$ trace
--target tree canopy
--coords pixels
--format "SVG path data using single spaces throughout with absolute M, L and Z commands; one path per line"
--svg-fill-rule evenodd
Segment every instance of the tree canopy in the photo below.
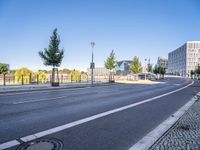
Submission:
M 30 70 L 26 68 L 23 68 L 16 70 L 15 74 L 15 78 L 16 82 L 19 82 L 17 83 L 22 82 L 22 78 L 23 78 L 23 82 L 26 84 L 32 82 L 30 80 L 30 76 L 33 72 Z
M 8 70 L 8 66 L 5 64 L 0 64 L 0 74 L 7 74 L 9 69 Z
M 117 64 L 115 56 L 114 50 L 112 50 L 109 56 L 105 62 L 105 64 L 104 64 L 106 69 L 107 69 L 111 70 L 115 68 Z
M 54 29 L 53 34 L 50 38 L 49 47 L 44 49 L 44 51 L 39 51 L 39 56 L 43 59 L 44 65 L 56 67 L 59 67 L 61 64 L 62 60 L 64 56 L 64 51 L 63 49 L 59 49 L 60 39 L 59 35 L 57 33 L 57 29 Z
M 137 73 L 143 72 L 142 71 L 142 66 L 140 61 L 138 57 L 135 56 L 132 61 L 130 68 L 130 70 L 131 72 L 136 74 Z
M 147 72 L 152 72 L 153 68 L 152 69 L 152 64 L 148 63 L 147 66 Z

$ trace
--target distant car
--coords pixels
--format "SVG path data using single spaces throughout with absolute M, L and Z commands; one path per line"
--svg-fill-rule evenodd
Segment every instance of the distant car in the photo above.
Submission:
M 141 73 L 139 74 L 138 75 L 139 79 L 144 80 L 145 80 L 145 76 L 146 74 L 146 79 L 150 80 L 154 81 L 152 80 L 157 80 L 157 76 L 155 74 L 151 73 Z

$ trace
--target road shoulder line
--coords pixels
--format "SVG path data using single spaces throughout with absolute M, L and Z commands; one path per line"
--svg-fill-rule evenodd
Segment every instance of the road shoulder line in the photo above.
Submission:
M 172 115 L 159 125 L 145 136 L 135 144 L 131 147 L 130 146 L 129 150 L 146 150 L 150 148 L 164 133 L 168 131 L 179 118 L 193 105 L 198 98 L 197 96 L 200 96 L 200 92 L 195 96 L 188 102 Z

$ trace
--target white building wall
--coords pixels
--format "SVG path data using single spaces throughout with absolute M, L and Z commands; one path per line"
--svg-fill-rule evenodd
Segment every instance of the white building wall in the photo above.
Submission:
M 168 54 L 168 71 L 169 73 L 178 74 L 185 77 L 190 75 L 190 71 L 195 69 L 200 63 L 200 41 L 190 41 L 188 42 L 187 42 L 183 45 L 177 49 L 173 51 Z

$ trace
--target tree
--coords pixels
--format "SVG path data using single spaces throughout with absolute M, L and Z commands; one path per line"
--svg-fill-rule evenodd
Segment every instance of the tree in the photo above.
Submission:
M 0 64 L 0 74 L 3 74 L 3 85 L 5 86 L 6 83 L 5 76 L 8 72 L 9 68 L 8 70 L 8 65 L 4 64 Z
M 59 73 L 66 74 L 70 74 L 71 72 L 71 70 L 66 68 L 64 68 L 64 69 L 59 71 Z
M 152 64 L 148 63 L 147 66 L 147 72 L 152 72 L 153 68 L 152 70 Z
M 54 29 L 53 34 L 50 38 L 49 47 L 44 49 L 44 51 L 39 51 L 39 56 L 43 59 L 44 65 L 48 66 L 52 66 L 53 67 L 52 70 L 52 86 L 54 85 L 55 81 L 55 71 L 57 66 L 58 68 L 61 64 L 62 60 L 64 56 L 64 51 L 63 49 L 59 49 L 60 39 L 59 35 L 57 33 L 57 29 Z
M 77 82 L 81 82 L 81 72 L 77 70 L 73 69 L 75 70 L 71 71 L 70 75 L 71 73 L 71 80 L 73 83 L 73 81 Z
M 8 73 L 8 69 L 9 70 L 7 65 L 5 64 L 0 64 L 0 74 L 4 74 L 4 75 Z
M 200 71 L 200 67 L 199 64 L 195 70 L 195 74 L 196 74 L 198 79 L 199 79 Z
M 34 73 L 30 70 L 26 68 L 22 68 L 17 70 L 16 69 L 15 76 L 15 80 L 17 83 L 21 83 L 23 84 L 26 83 L 24 84 L 29 84 L 31 81 L 30 77 L 32 76 L 30 75 Z
M 159 78 L 159 77 L 161 74 L 163 79 L 164 77 L 164 76 L 166 73 L 166 69 L 163 67 L 162 67 L 155 65 L 154 70 L 153 71 L 155 75 L 156 73 L 158 80 Z
M 143 72 L 142 71 L 142 66 L 140 61 L 138 57 L 135 56 L 132 61 L 130 68 L 130 71 L 135 74 Z
M 41 83 L 45 83 L 49 80 L 48 79 L 46 75 L 46 71 L 38 70 L 40 71 L 36 72 L 37 77 L 38 75 L 37 79 L 38 81 L 36 82 Z
M 159 73 L 157 65 L 156 64 L 153 70 L 153 73 L 157 75 Z
M 111 75 L 112 70 L 116 67 L 117 63 L 115 55 L 114 50 L 112 50 L 109 56 L 105 62 L 104 63 L 106 69 L 109 69 L 110 73 L 109 74 L 109 82 L 113 81 L 112 80 L 112 73 Z
M 193 79 L 193 75 L 196 73 L 194 72 L 196 71 L 192 70 L 190 72 L 191 79 Z
M 158 69 L 160 74 L 162 75 L 162 78 L 164 78 L 164 76 L 166 73 L 166 69 L 162 67 L 158 67 L 160 68 Z

